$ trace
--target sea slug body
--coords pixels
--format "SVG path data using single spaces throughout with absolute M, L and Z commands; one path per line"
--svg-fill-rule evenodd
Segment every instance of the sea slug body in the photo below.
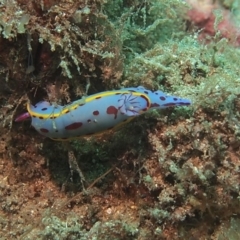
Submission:
M 187 106 L 191 104 L 190 100 L 168 95 L 160 91 L 151 91 L 140 86 L 136 87 L 126 88 L 118 90 L 101 92 L 73 102 L 65 106 L 55 105 L 45 101 L 40 102 L 35 105 L 28 103 L 27 107 L 28 113 L 21 114 L 15 121 L 17 122 L 22 121 L 27 118 L 31 117 L 33 127 L 41 134 L 54 140 L 67 140 L 84 136 L 89 136 L 109 130 L 117 128 L 121 125 L 129 121 L 133 118 L 151 109 L 155 108 L 159 109 L 177 106 Z

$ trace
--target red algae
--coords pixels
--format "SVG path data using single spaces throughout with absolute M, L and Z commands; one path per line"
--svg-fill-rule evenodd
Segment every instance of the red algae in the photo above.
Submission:
M 220 1 L 204 0 L 200 1 L 196 0 L 187 0 L 186 2 L 190 4 L 191 8 L 187 14 L 189 21 L 199 29 L 199 35 L 198 37 L 200 41 L 207 42 L 211 41 L 210 39 L 218 34 L 219 34 L 221 38 L 225 38 L 229 40 L 229 43 L 236 47 L 240 47 L 240 30 L 237 23 L 236 19 L 234 19 L 234 16 L 230 9 L 224 8 L 220 3 Z

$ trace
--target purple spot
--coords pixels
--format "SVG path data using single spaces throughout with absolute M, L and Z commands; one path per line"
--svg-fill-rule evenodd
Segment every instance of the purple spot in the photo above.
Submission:
M 161 95 L 160 100 L 165 101 L 166 99 L 163 95 L 162 97 Z

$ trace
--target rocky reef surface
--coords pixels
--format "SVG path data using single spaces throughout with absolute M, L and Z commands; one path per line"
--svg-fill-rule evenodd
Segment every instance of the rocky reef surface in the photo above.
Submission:
M 40 0 L 0 0 L 0 133 L 0 239 L 95 239 L 102 240 L 109 239 L 124 240 L 165 239 L 169 240 L 178 239 L 240 239 L 240 75 L 239 66 L 240 60 L 239 37 L 240 6 L 237 0 L 226 1 L 160 0 Z M 135 119 L 117 131 L 99 136 L 69 142 L 78 165 L 69 165 L 69 148 L 38 134 L 31 126 L 29 121 L 15 123 L 14 118 L 26 110 L 27 100 L 34 104 L 42 100 L 60 104 L 66 104 L 87 95 L 103 91 L 141 85 L 152 90 L 160 89 L 171 94 L 191 99 L 193 103 L 191 107 L 182 107 L 150 112 Z M 79 168 L 85 177 L 85 182 L 80 178 Z

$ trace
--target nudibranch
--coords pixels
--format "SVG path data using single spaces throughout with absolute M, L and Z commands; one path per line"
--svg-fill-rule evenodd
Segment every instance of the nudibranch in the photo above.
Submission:
M 113 129 L 117 128 L 121 125 L 129 121 L 133 118 L 151 109 L 159 109 L 178 106 L 187 106 L 191 104 L 191 100 L 168 95 L 161 91 L 154 91 L 148 90 L 141 86 L 137 87 L 124 88 L 119 90 L 101 92 L 73 102 L 64 106 L 53 104 L 46 101 L 39 102 L 35 105 L 27 104 L 27 108 L 28 112 L 19 116 L 15 121 L 19 122 L 31 117 L 31 125 L 41 134 L 52 139 L 62 141 L 77 138 L 84 136 L 89 136 Z

